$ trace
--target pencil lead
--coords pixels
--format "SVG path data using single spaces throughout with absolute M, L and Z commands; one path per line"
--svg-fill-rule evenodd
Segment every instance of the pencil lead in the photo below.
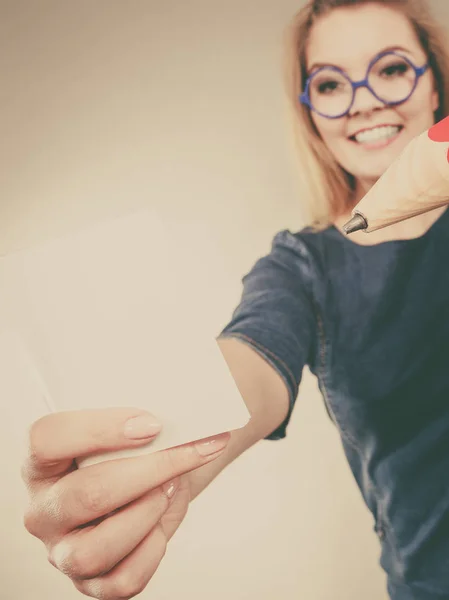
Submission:
M 357 213 L 342 227 L 344 231 L 347 235 L 356 231 L 365 229 L 369 226 L 366 220 L 362 215 Z

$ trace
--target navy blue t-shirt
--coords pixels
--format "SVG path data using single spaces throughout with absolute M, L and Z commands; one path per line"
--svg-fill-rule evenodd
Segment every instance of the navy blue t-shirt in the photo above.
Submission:
M 320 232 L 304 229 L 296 233 L 285 230 L 274 237 L 270 253 L 258 260 L 243 280 L 242 298 L 229 323 L 219 335 L 237 337 L 252 347 L 274 367 L 284 380 L 289 390 L 290 410 L 285 422 L 266 439 L 276 440 L 285 437 L 305 364 L 316 376 L 329 414 L 339 430 L 347 459 L 365 501 L 372 513 L 382 549 L 380 561 L 388 576 L 388 588 L 392 600 L 449 600 L 449 210 L 446 210 L 424 235 L 416 239 L 391 241 L 371 246 L 357 245 L 333 227 Z

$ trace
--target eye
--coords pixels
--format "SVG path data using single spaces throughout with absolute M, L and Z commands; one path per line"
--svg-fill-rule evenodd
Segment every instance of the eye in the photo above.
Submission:
M 387 66 L 381 70 L 381 74 L 388 78 L 396 76 L 401 76 L 405 74 L 409 69 L 409 65 L 403 61 Z
M 326 94 L 336 90 L 340 84 L 340 82 L 333 80 L 326 80 L 328 81 L 321 82 L 318 84 L 317 89 L 318 93 L 322 94 Z

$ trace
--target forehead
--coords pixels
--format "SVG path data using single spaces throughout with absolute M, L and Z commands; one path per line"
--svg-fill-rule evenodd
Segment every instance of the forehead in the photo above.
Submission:
M 423 59 L 425 56 L 414 31 L 407 18 L 402 14 L 392 8 L 375 3 L 352 7 L 341 7 L 318 19 L 312 28 L 310 33 L 306 51 L 306 61 L 308 69 L 314 63 L 334 64 L 346 69 L 357 69 L 359 65 L 365 65 L 376 54 L 388 46 L 401 46 L 408 50 L 418 60 Z

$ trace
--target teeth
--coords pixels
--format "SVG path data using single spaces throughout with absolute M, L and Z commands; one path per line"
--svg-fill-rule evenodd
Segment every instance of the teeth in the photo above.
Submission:
M 382 126 L 376 128 L 358 133 L 355 137 L 356 141 L 360 143 L 367 142 L 377 141 L 383 139 L 387 139 L 397 134 L 400 128 L 397 126 Z

